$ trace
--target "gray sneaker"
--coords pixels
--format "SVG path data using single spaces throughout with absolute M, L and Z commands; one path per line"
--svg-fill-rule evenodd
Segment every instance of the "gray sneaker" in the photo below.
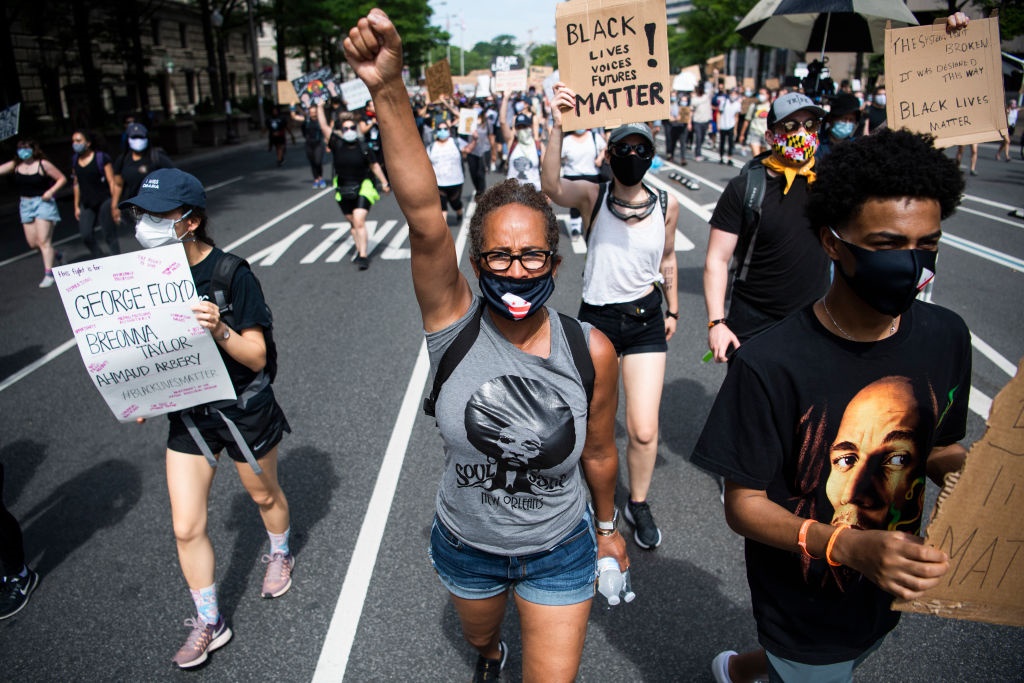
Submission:
M 272 555 L 263 555 L 262 562 L 268 565 L 266 570 L 261 593 L 262 597 L 267 599 L 279 597 L 288 591 L 292 584 L 291 574 L 295 563 L 294 556 L 290 554 L 286 555 L 281 552 L 274 552 Z
M 662 535 L 654 520 L 647 501 L 636 503 L 630 500 L 625 509 L 625 518 L 634 528 L 634 539 L 638 546 L 644 549 L 650 549 L 658 547 L 662 541 Z
M 222 614 L 215 624 L 207 624 L 198 617 L 186 619 L 184 624 L 192 629 L 186 642 L 175 655 L 172 661 L 183 669 L 192 668 L 198 666 L 207 660 L 209 653 L 221 647 L 229 642 L 232 636 L 232 631 L 227 625 Z

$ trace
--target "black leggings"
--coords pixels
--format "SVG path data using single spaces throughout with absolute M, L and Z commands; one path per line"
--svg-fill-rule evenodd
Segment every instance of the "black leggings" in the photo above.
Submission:
M 309 163 L 314 180 L 322 178 L 323 174 L 323 159 L 325 151 L 324 143 L 320 142 L 311 143 L 307 141 L 305 148 L 307 159 Z
M 463 208 L 462 198 L 461 197 L 463 184 L 458 184 L 460 185 L 439 187 L 440 198 L 443 211 L 447 211 L 449 202 L 451 204 L 451 208 L 458 213 L 461 213 Z
M 724 130 L 720 129 L 719 132 L 720 136 L 719 143 L 719 153 L 722 158 L 732 157 L 734 152 L 734 135 L 735 129 Z M 726 146 L 728 149 L 728 153 L 726 153 Z
M 467 155 L 468 170 L 477 196 L 486 190 L 486 178 L 487 164 L 485 160 L 488 157 L 472 154 Z
M 4 576 L 13 576 L 19 574 L 25 566 L 25 559 L 22 532 L 20 526 L 17 521 L 4 505 L 3 498 L 4 472 L 3 465 L 0 462 L 0 564 L 3 570 Z

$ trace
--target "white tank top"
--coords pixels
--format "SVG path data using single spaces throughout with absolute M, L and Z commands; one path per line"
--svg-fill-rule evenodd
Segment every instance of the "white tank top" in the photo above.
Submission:
M 515 179 L 521 184 L 532 184 L 537 190 L 541 192 L 540 167 L 540 161 L 537 149 L 533 144 L 524 145 L 517 142 L 508 157 L 508 169 L 507 178 Z
M 464 175 L 462 167 L 462 158 L 459 144 L 460 140 L 450 138 L 445 141 L 435 141 L 428 147 L 428 155 L 432 164 L 439 187 L 449 187 L 464 184 Z
M 583 300 L 592 306 L 633 301 L 645 295 L 652 283 L 663 282 L 660 265 L 665 246 L 665 221 L 659 200 L 650 215 L 639 221 L 624 222 L 607 209 L 607 195 L 602 200 L 588 238 L 588 252 L 584 271 Z M 607 191 L 611 192 L 610 184 Z

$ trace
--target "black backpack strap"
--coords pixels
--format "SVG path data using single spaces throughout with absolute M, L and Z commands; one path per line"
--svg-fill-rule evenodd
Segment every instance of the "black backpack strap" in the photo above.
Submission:
M 214 267 L 210 282 L 209 297 L 218 306 L 222 318 L 234 316 L 231 301 L 231 286 L 235 272 L 243 264 L 247 264 L 246 260 L 234 254 L 224 252 Z
M 598 213 L 608 191 L 609 182 L 601 182 L 599 185 L 599 191 L 593 207 L 589 222 L 585 229 L 585 242 L 589 242 L 589 236 Z
M 596 374 L 588 343 L 581 324 L 578 320 L 563 313 L 559 313 L 565 338 L 569 346 L 573 361 L 579 374 L 586 393 L 588 407 L 593 397 Z
M 478 337 L 480 329 L 481 319 L 484 309 L 484 303 L 481 301 L 471 319 L 457 335 L 451 344 L 445 351 L 438 364 L 430 394 L 423 400 L 423 412 L 430 417 L 436 417 L 435 412 L 436 401 L 442 386 L 468 352 Z
M 760 220 L 761 208 L 765 192 L 767 178 L 766 168 L 760 160 L 764 157 L 760 156 L 749 162 L 744 170 L 745 178 L 745 186 L 743 200 L 743 218 L 737 248 L 734 254 L 735 271 L 735 280 L 742 281 L 746 279 L 752 257 Z

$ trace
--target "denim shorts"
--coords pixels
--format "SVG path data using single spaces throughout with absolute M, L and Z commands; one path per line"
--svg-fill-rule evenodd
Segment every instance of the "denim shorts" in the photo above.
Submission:
M 31 223 L 38 219 L 43 219 L 57 224 L 61 219 L 57 205 L 55 200 L 44 200 L 40 197 L 21 197 L 19 206 L 20 212 L 20 219 L 23 224 Z
M 466 599 L 484 599 L 499 595 L 511 587 L 519 597 L 536 604 L 558 606 L 577 604 L 593 598 L 596 578 L 597 545 L 591 516 L 588 510 L 579 523 L 569 534 L 546 551 L 520 556 L 503 556 L 476 549 L 461 541 L 435 516 L 431 533 L 431 542 L 428 551 L 432 563 L 441 581 L 453 595 Z
M 854 670 L 879 648 L 884 640 L 884 635 L 856 659 L 827 665 L 812 665 L 785 659 L 766 651 L 769 664 L 769 683 L 852 683 Z
M 666 331 L 661 307 L 662 299 L 661 290 L 656 286 L 652 292 L 632 302 L 617 304 L 595 305 L 582 302 L 577 318 L 591 324 L 605 334 L 613 344 L 618 355 L 659 352 L 667 352 Z

